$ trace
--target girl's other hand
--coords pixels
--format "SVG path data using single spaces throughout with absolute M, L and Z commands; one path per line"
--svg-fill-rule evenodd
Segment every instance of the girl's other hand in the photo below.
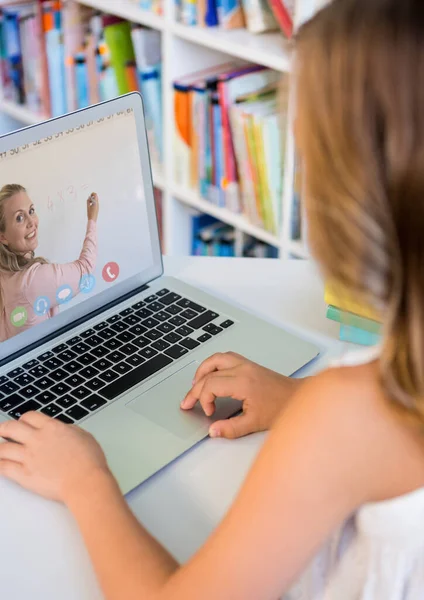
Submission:
M 215 399 L 219 397 L 229 397 L 242 401 L 243 414 L 226 420 L 218 421 L 211 425 L 209 432 L 210 437 L 238 438 L 251 433 L 270 429 L 288 400 L 299 387 L 303 381 L 285 377 L 271 370 L 265 368 L 235 353 L 230 352 L 222 354 L 216 354 L 204 361 L 197 370 L 193 386 L 181 404 L 184 411 L 192 408 L 199 401 L 207 417 L 215 413 Z
M 92 220 L 97 221 L 99 210 L 99 199 L 97 194 L 96 193 L 92 193 L 89 197 L 87 201 L 87 214 L 88 220 Z
M 67 503 L 71 495 L 83 492 L 84 486 L 92 484 L 93 478 L 100 474 L 112 477 L 108 468 L 103 451 L 92 436 L 78 427 L 68 425 L 37 412 L 28 412 L 18 421 L 7 421 L 0 424 L 0 437 L 7 439 L 4 443 L 0 442 L 0 474 L 14 481 L 29 490 L 50 499 Z

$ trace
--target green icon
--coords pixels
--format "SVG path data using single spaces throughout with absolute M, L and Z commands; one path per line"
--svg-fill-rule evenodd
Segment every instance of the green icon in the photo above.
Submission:
M 16 307 L 11 314 L 11 322 L 13 326 L 18 327 L 22 327 L 27 321 L 28 317 L 27 310 L 23 307 Z

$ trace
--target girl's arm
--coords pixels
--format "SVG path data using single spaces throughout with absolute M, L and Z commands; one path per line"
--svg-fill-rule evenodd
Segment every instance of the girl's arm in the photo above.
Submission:
M 23 288 L 28 302 L 32 305 L 39 296 L 44 296 L 49 298 L 51 307 L 57 306 L 58 302 L 57 297 L 58 290 L 63 286 L 69 286 L 72 290 L 72 297 L 78 294 L 81 277 L 85 274 L 89 274 L 93 272 L 96 266 L 97 250 L 97 223 L 93 220 L 89 220 L 87 226 L 86 234 L 80 255 L 76 261 L 65 264 L 42 264 L 36 263 L 25 272 L 23 276 Z
M 394 455 L 392 433 L 382 412 L 377 384 L 370 385 L 371 376 L 357 371 L 368 367 L 331 370 L 304 383 L 271 432 L 238 497 L 226 517 L 206 543 L 185 566 L 180 567 L 138 523 L 127 506 L 103 461 L 98 458 L 99 449 L 92 438 L 82 431 L 51 420 L 38 413 L 26 413 L 19 422 L 8 422 L 0 425 L 0 436 L 19 441 L 24 445 L 9 443 L 0 446 L 0 473 L 45 496 L 64 500 L 73 514 L 82 533 L 101 586 L 108 600 L 135 600 L 143 597 L 158 600 L 274 600 L 285 591 L 331 532 L 361 504 L 377 498 L 385 481 L 401 476 Z

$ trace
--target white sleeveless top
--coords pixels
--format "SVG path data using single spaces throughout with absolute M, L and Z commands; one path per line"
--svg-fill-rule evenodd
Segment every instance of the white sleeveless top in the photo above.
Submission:
M 284 595 L 282 600 L 424 600 L 424 487 L 413 492 L 387 501 L 363 505 L 340 529 L 333 533 L 289 592 Z M 353 366 L 374 360 L 378 355 L 378 348 L 373 348 L 347 354 L 339 361 L 332 363 L 332 366 Z

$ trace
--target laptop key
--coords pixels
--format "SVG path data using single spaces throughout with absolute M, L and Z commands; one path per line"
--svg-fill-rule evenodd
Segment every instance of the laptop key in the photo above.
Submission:
M 99 336 L 104 340 L 107 340 L 115 336 L 117 334 L 112 329 L 108 328 L 99 332 Z
M 1 386 L 9 381 L 8 377 L 4 376 L 0 376 L 0 386 Z
M 176 333 L 185 337 L 193 333 L 193 329 L 185 325 L 182 326 L 175 330 Z
M 112 351 L 117 349 L 123 345 L 124 344 L 115 338 L 105 341 L 104 346 L 107 348 Z
M 228 328 L 234 324 L 235 323 L 231 320 L 229 319 L 220 324 L 220 327 L 227 329 Z
M 177 314 L 183 310 L 182 308 L 175 304 L 174 304 L 165 308 L 165 311 L 170 314 L 172 315 L 176 315 Z
M 160 297 L 162 297 L 168 294 L 169 292 L 169 290 L 165 288 L 163 288 L 163 289 L 158 292 L 157 291 L 157 296 Z
M 98 375 L 99 371 L 95 368 L 91 366 L 87 366 L 89 367 L 86 367 L 80 371 L 79 375 L 85 378 L 86 379 L 90 379 Z
M 101 345 L 96 347 L 91 350 L 91 354 L 97 358 L 102 358 L 108 354 L 109 354 L 110 350 L 103 345 Z
M 72 406 L 76 403 L 77 403 L 77 399 L 73 397 L 70 394 L 66 394 L 62 397 L 60 398 L 55 402 L 63 408 L 68 408 Z
M 41 404 L 40 404 L 34 400 L 29 400 L 16 408 L 12 409 L 7 413 L 15 419 L 19 419 L 24 413 L 32 411 L 36 411 L 41 408 Z
M 111 324 L 116 322 L 120 320 L 120 316 L 118 315 L 113 315 L 113 316 L 107 319 L 106 321 Z
M 74 420 L 77 421 L 85 417 L 90 413 L 79 405 L 75 405 L 66 411 L 66 414 Z
M 56 396 L 52 392 L 48 391 L 44 391 L 36 396 L 34 399 L 42 404 L 47 404 L 55 400 Z
M 144 348 L 144 347 L 149 345 L 150 344 L 150 340 L 142 336 L 133 341 L 133 344 L 140 348 Z
M 196 317 L 197 315 L 197 313 L 191 309 L 185 309 L 181 314 L 181 316 L 187 319 L 192 319 Z
M 113 365 L 109 360 L 105 359 L 100 359 L 93 364 L 94 367 L 100 371 L 105 371 L 106 369 L 110 369 Z
M 44 390 L 50 388 L 55 382 L 51 379 L 48 377 L 43 376 L 35 382 L 38 388 L 42 390 Z
M 213 324 L 210 324 L 202 329 L 205 331 L 213 335 L 217 335 L 219 333 L 223 331 L 223 329 Z
M 151 340 L 158 340 L 164 334 L 156 329 L 151 329 L 153 330 L 149 331 L 145 334 L 147 338 L 148 338 Z
M 14 378 L 20 375 L 25 373 L 24 369 L 20 367 L 17 368 L 7 373 L 7 377 L 12 378 Z
M 138 310 L 145 306 L 145 302 L 144 301 L 140 301 L 138 302 L 131 307 L 135 310 Z
M 55 357 L 44 362 L 44 366 L 50 370 L 56 369 L 62 365 L 63 365 L 63 362 L 59 359 Z
M 90 346 L 83 342 L 79 343 L 78 343 L 73 347 L 73 351 L 80 355 L 90 350 Z
M 89 329 L 81 333 L 80 335 L 85 341 L 85 339 L 90 337 L 96 333 L 94 329 L 92 328 Z
M 66 383 L 62 382 L 60 382 L 52 387 L 51 390 L 56 395 L 60 396 L 69 392 L 70 392 L 71 388 Z
M 44 353 L 37 357 L 38 360 L 43 361 L 53 358 L 54 354 L 50 351 L 48 351 Z
M 146 328 L 139 324 L 138 324 L 136 325 L 135 325 L 128 330 L 131 333 L 135 336 L 139 336 L 143 334 L 147 331 L 147 328 Z
M 112 382 L 119 377 L 118 373 L 114 372 L 116 371 L 109 370 L 102 373 L 100 374 L 100 378 L 106 383 L 110 383 Z
M 192 350 L 200 345 L 201 344 L 197 341 L 191 338 L 186 338 L 180 342 L 180 344 L 189 350 Z
M 107 328 L 108 327 L 108 323 L 105 321 L 102 322 L 94 326 L 94 329 L 98 332 L 99 332 Z
M 186 320 L 180 316 L 178 315 L 173 317 L 168 321 L 172 324 L 177 327 L 178 327 L 186 323 Z
M 162 351 L 168 348 L 169 348 L 170 344 L 169 343 L 164 341 L 165 340 L 158 340 L 152 344 L 152 347 L 159 351 Z
M 32 398 L 40 392 L 40 390 L 33 385 L 30 385 L 20 390 L 20 394 L 26 398 L 28 398 L 26 399 Z
M 138 350 L 138 349 L 134 344 L 130 343 L 128 343 L 120 348 L 120 351 L 127 355 L 128 356 L 132 354 L 135 354 Z
M 135 315 L 129 315 L 129 316 L 124 318 L 123 320 L 126 324 L 130 326 L 138 324 L 140 321 L 140 317 L 139 317 Z
M 56 354 L 59 354 L 66 350 L 68 348 L 67 344 L 63 343 L 57 346 L 52 349 L 52 352 Z
M 80 387 L 74 390 L 71 390 L 70 394 L 79 400 L 85 399 L 86 398 L 91 394 L 91 390 L 90 390 L 83 386 Z
M 103 342 L 103 339 L 97 335 L 93 335 L 85 340 L 88 345 L 93 348 L 97 346 Z
M 171 292 L 169 292 L 169 293 L 161 297 L 160 301 L 167 306 L 181 299 L 181 296 L 175 293 Z
M 158 354 L 157 350 L 151 347 L 147 347 L 139 351 L 139 354 L 148 359 Z
M 85 384 L 86 387 L 93 391 L 95 391 L 99 389 L 105 385 L 106 384 L 102 380 L 97 377 L 95 377 L 95 378 L 88 381 Z
M 188 326 L 194 329 L 198 329 L 205 326 L 211 321 L 212 321 L 220 315 L 212 311 L 208 310 L 201 314 L 187 323 Z
M 59 354 L 58 353 L 58 358 L 63 361 L 66 362 L 73 360 L 78 356 L 77 353 L 74 352 L 70 350 L 67 350 L 63 352 Z
M 6 383 L 5 383 L 1 386 L 0 387 L 0 393 L 2 393 L 6 395 L 16 392 L 19 388 L 16 384 L 10 381 Z
M 12 394 L 5 398 L 6 399 L 0 401 L 0 410 L 6 412 L 18 406 L 24 402 L 25 402 L 25 398 L 17 394 Z
M 125 362 L 121 362 L 113 367 L 113 370 L 117 372 L 119 374 L 123 375 L 130 371 L 133 368 L 129 364 Z
M 126 343 L 132 341 L 136 336 L 128 331 L 125 331 L 116 336 L 118 340 L 123 341 L 121 342 Z
M 111 325 L 111 329 L 115 331 L 117 333 L 119 333 L 126 330 L 128 327 L 128 325 L 121 320 Z
M 65 383 L 70 386 L 72 387 L 76 387 L 79 386 L 85 382 L 84 378 L 79 375 L 75 374 L 77 375 L 73 375 L 67 379 Z
M 176 303 L 183 308 L 188 308 L 193 310 L 197 312 L 198 313 L 202 313 L 206 311 L 206 308 L 185 298 L 184 298 Z
M 154 314 L 155 319 L 156 319 L 162 322 L 166 321 L 170 318 L 170 314 L 163 311 L 160 311 Z
M 90 411 L 94 411 L 103 406 L 108 402 L 104 399 L 96 395 L 93 395 L 88 398 L 82 401 L 81 404 L 82 406 Z
M 199 337 L 198 340 L 198 341 L 203 343 L 209 340 L 213 336 L 209 335 L 211 334 L 205 333 Z
M 122 377 L 119 378 L 114 382 L 102 389 L 99 393 L 109 400 L 113 399 L 167 366 L 173 362 L 171 358 L 163 354 L 159 354 L 146 362 L 145 362 Z
M 188 349 L 185 348 L 177 344 L 164 351 L 166 352 L 164 353 L 172 358 L 177 359 L 187 353 L 188 353 Z
M 67 377 L 68 377 L 69 373 L 62 368 L 59 368 L 51 373 L 50 372 L 50 377 L 56 381 L 59 382 L 63 380 Z
M 67 345 L 72 346 L 82 341 L 82 338 L 79 336 L 75 336 L 66 342 L 69 344 Z
M 78 372 L 81 368 L 81 364 L 75 361 L 68 362 L 70 363 L 64 365 L 63 368 L 65 370 L 69 373 L 72 374 Z
M 147 309 L 147 308 L 143 308 L 139 310 L 134 313 L 140 317 L 140 318 L 144 319 L 149 317 L 153 315 L 153 312 Z
M 60 413 L 63 409 L 53 403 L 49 405 L 48 405 L 43 408 L 42 408 L 40 412 L 47 415 L 48 416 L 53 417 Z
M 133 309 L 130 307 L 123 310 L 119 313 L 120 316 L 125 317 L 133 313 Z
M 97 359 L 90 353 L 86 353 L 79 357 L 78 356 L 78 361 L 84 365 L 87 366 L 93 364 Z
M 156 328 L 160 331 L 164 333 L 169 333 L 174 330 L 174 326 L 172 324 L 168 323 L 162 323 Z
M 145 359 L 137 354 L 131 356 L 126 359 L 128 363 L 132 365 L 133 367 L 137 367 L 138 366 L 145 361 Z
M 151 310 L 155 312 L 162 310 L 164 307 L 164 306 L 162 303 L 155 301 L 149 305 L 149 310 Z
M 112 362 L 116 364 L 116 363 L 120 362 L 126 358 L 126 355 L 120 351 L 114 351 L 109 355 L 108 359 L 112 361 Z
M 171 332 L 171 333 L 165 336 L 164 339 L 172 344 L 173 344 L 180 341 L 182 338 L 181 336 L 173 332 Z
M 21 386 L 25 386 L 28 385 L 34 381 L 34 377 L 33 377 L 27 373 L 23 372 L 25 373 L 21 375 L 17 377 L 16 376 L 15 383 Z
M 38 364 L 39 364 L 38 360 L 34 359 L 22 365 L 23 368 L 28 370 L 37 365 Z
M 73 419 L 62 413 L 55 417 L 55 419 L 59 420 L 65 423 L 66 424 L 72 424 L 74 423 Z
M 150 303 L 156 300 L 157 298 L 157 296 L 155 295 L 151 295 L 146 298 L 144 298 L 144 301 L 148 303 Z
M 29 370 L 30 375 L 31 375 L 35 377 L 41 377 L 49 373 L 48 369 L 42 365 L 38 365 Z

